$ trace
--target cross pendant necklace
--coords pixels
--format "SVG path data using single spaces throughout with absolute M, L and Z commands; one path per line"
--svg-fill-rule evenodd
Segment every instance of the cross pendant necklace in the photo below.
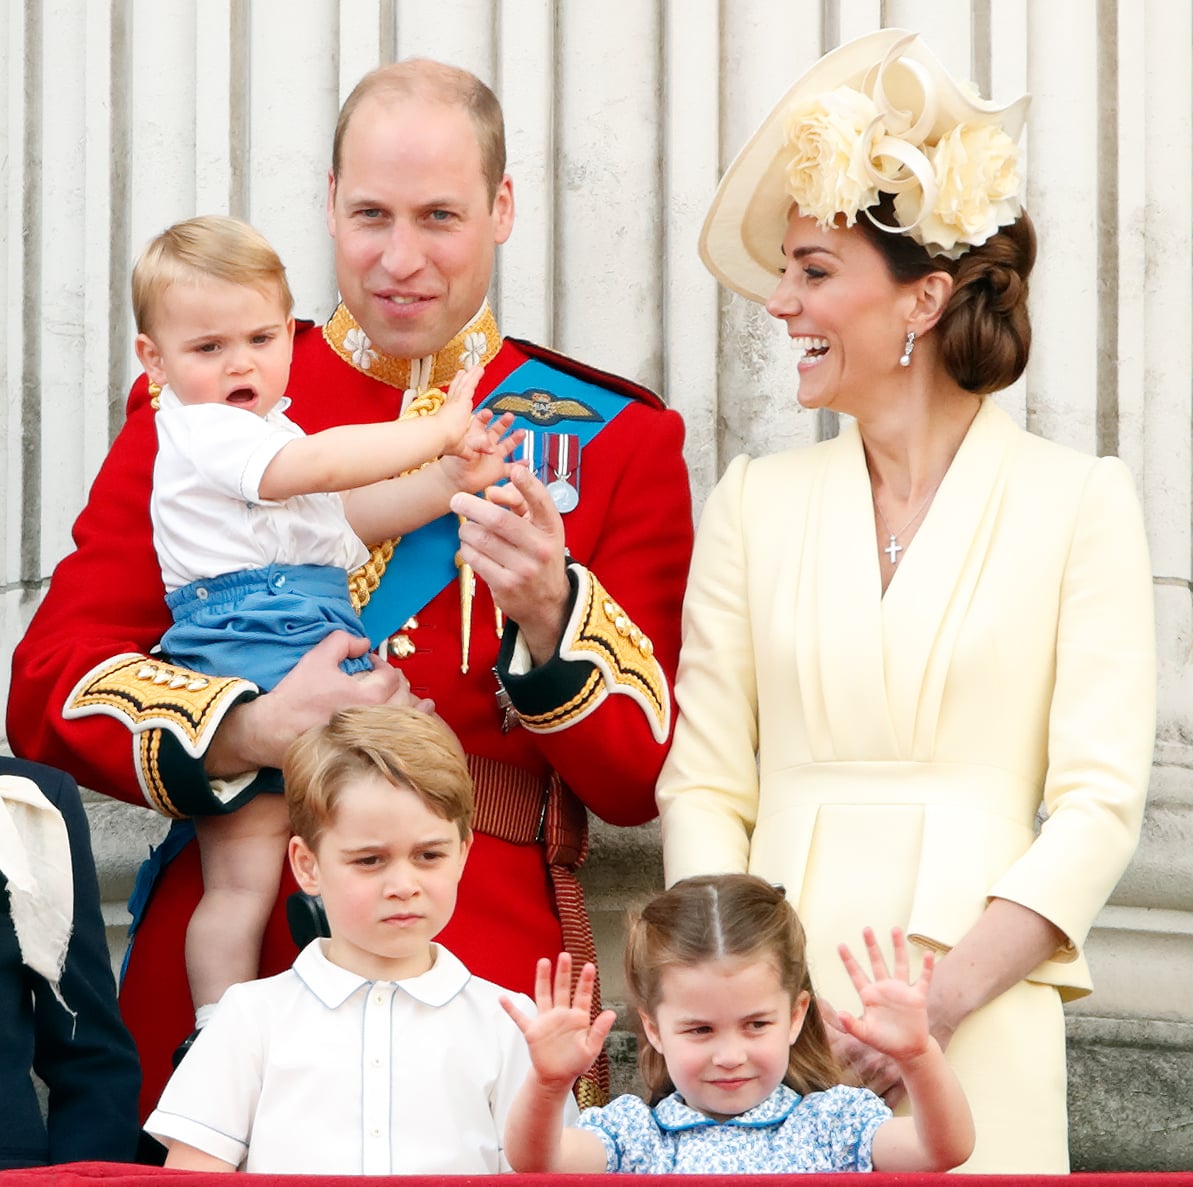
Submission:
M 889 537 L 888 544 L 880 550 L 889 557 L 890 562 L 893 566 L 899 561 L 899 554 L 905 550 L 905 546 L 898 543 L 898 537 L 908 530 L 926 511 L 934 496 L 939 485 L 938 483 L 930 492 L 925 500 L 907 522 L 897 531 L 892 530 L 878 502 L 876 495 L 872 492 L 872 497 L 874 505 L 880 520 Z

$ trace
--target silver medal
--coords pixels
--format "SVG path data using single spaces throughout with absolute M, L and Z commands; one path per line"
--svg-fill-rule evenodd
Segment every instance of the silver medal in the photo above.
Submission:
M 558 511 L 563 514 L 573 511 L 579 504 L 579 495 L 576 489 L 566 481 L 559 479 L 548 484 L 546 489 Z

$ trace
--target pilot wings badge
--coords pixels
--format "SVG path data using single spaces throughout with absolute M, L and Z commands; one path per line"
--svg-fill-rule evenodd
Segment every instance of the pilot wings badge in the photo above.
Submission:
M 497 414 L 511 412 L 523 417 L 538 427 L 549 427 L 565 420 L 595 422 L 603 421 L 604 417 L 590 406 L 577 399 L 556 397 L 549 392 L 536 389 L 531 389 L 521 393 L 506 393 L 487 405 Z

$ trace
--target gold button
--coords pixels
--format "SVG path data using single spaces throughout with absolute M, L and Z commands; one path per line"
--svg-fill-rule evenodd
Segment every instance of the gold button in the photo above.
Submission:
M 399 660 L 407 658 L 415 653 L 417 649 L 408 635 L 404 634 L 398 634 L 391 637 L 389 641 L 389 652 Z

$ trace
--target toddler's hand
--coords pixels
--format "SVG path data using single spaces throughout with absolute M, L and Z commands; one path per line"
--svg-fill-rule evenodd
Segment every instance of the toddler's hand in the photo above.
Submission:
M 903 933 L 899 928 L 892 929 L 894 972 L 890 973 L 873 931 L 866 927 L 863 935 L 874 979 L 867 977 L 845 943 L 839 946 L 839 954 L 864 1006 L 862 1015 L 856 1018 L 844 1012 L 839 1012 L 839 1023 L 843 1031 L 899 1063 L 915 1059 L 927 1049 L 930 1042 L 926 1003 L 933 967 L 933 954 L 925 952 L 920 977 L 910 983 L 907 944 Z
M 579 975 L 574 995 L 570 992 L 571 976 L 571 956 L 563 952 L 558 958 L 553 985 L 550 959 L 540 959 L 536 966 L 535 997 L 537 1016 L 528 1019 L 508 998 L 501 998 L 502 1006 L 525 1036 L 534 1068 L 539 1080 L 545 1083 L 570 1085 L 589 1068 L 597 1056 L 616 1018 L 615 1011 L 605 1010 L 593 1021 L 590 1016 L 596 973 L 595 966 L 590 963 L 584 965 Z
M 441 453 L 454 454 L 461 450 L 472 425 L 472 410 L 474 397 L 484 370 L 483 366 L 478 365 L 466 370 L 459 370 L 451 381 L 443 405 L 435 416 L 435 423 L 442 429 L 444 444 Z
M 519 429 L 506 435 L 514 418 L 511 412 L 495 419 L 491 410 L 484 409 L 472 416 L 466 435 L 442 460 L 443 469 L 453 492 L 460 491 L 471 493 L 481 490 L 507 477 L 510 466 L 508 459 L 525 436 L 525 430 Z

